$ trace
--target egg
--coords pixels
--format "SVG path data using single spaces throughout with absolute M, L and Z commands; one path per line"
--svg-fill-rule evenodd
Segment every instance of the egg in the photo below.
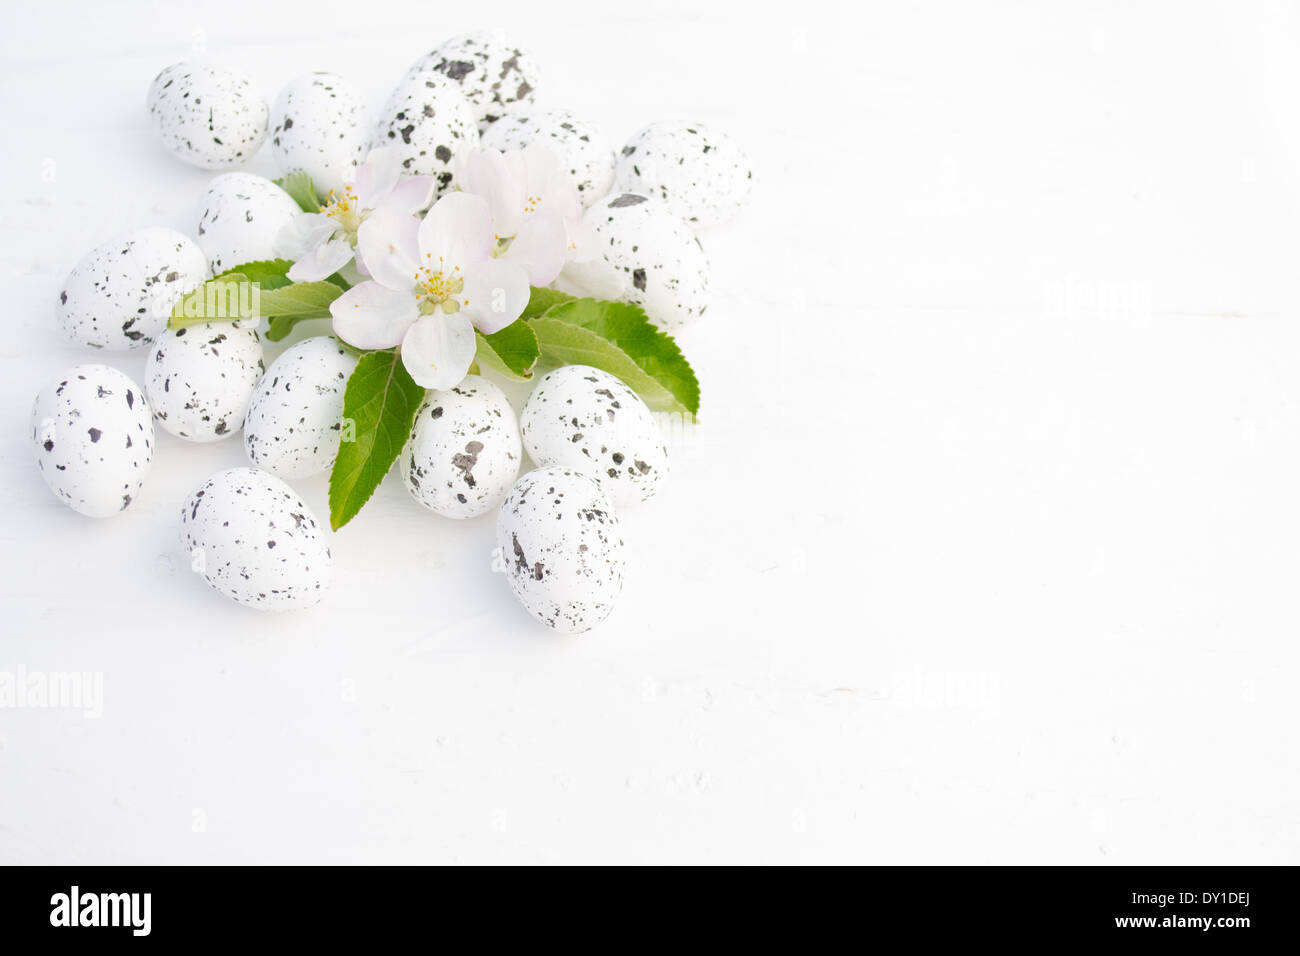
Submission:
M 365 159 L 371 127 L 366 117 L 365 96 L 357 87 L 343 77 L 333 73 L 317 72 L 298 77 L 282 89 L 271 109 L 269 138 L 272 152 L 281 174 L 304 172 L 309 176 L 322 200 L 332 190 L 341 190 L 348 172 Z
M 426 71 L 409 73 L 394 90 L 382 110 L 371 147 L 392 146 L 397 150 L 404 172 L 410 175 L 431 175 L 436 179 L 438 196 L 449 191 L 453 183 L 456 157 L 479 147 L 479 136 L 473 110 L 456 83 L 440 73 Z
M 684 121 L 665 121 L 652 124 L 638 131 L 623 147 L 618 161 L 617 184 L 619 191 L 648 196 L 662 202 L 668 211 L 698 228 L 719 224 L 733 217 L 747 202 L 752 187 L 752 174 L 749 161 L 743 150 L 726 134 L 702 124 Z
M 228 168 L 250 158 L 262 144 L 267 129 L 268 109 L 266 102 L 249 78 L 238 72 L 202 64 L 181 62 L 168 67 L 159 73 L 150 85 L 146 105 L 154 129 L 168 150 L 183 160 L 205 169 Z
M 186 236 L 169 228 L 149 227 L 126 234 L 89 252 L 67 277 L 58 296 L 56 319 L 61 330 L 70 340 L 88 347 L 121 350 L 148 346 L 165 327 L 173 306 L 184 294 L 203 282 L 207 275 L 207 262 L 200 248 Z
M 416 414 L 411 434 L 400 458 L 401 474 L 409 492 L 420 504 L 444 517 L 462 519 L 481 515 L 499 506 L 517 477 L 522 457 L 521 440 L 517 418 L 502 389 L 481 376 L 467 375 L 461 384 L 451 389 L 430 391 Z
M 614 505 L 621 507 L 651 498 L 668 471 L 668 457 L 663 438 L 651 412 L 642 399 L 617 377 L 598 369 L 582 365 L 569 365 L 553 370 L 542 377 L 527 400 L 520 417 L 524 446 L 533 462 L 541 466 L 561 466 L 595 480 Z
M 159 338 L 148 355 L 145 373 L 145 391 L 156 418 L 163 428 L 180 438 L 197 442 L 211 442 L 230 437 L 241 428 L 256 385 L 264 370 L 262 345 L 249 319 L 231 322 L 202 323 L 178 329 L 168 329 Z
M 416 61 L 410 73 L 433 71 L 458 84 L 472 108 L 479 131 L 484 130 L 499 118 L 512 104 L 526 104 L 533 100 L 539 72 L 537 63 L 531 55 L 515 45 L 499 30 L 481 30 L 450 39 Z
M 663 206 L 637 194 L 623 193 L 597 203 L 587 212 L 585 219 L 593 229 L 605 261 L 625 276 L 625 295 L 629 300 L 642 306 L 651 320 L 661 327 L 671 330 L 683 327 L 702 315 L 708 304 L 709 266 L 707 257 L 699 240 L 682 220 L 668 212 Z
M 344 395 L 348 379 L 357 364 L 357 358 L 341 346 L 333 336 L 324 335 L 305 339 L 288 348 L 273 362 L 254 389 L 244 422 L 244 445 L 250 462 L 283 478 L 300 478 L 329 471 L 339 448 Z
M 142 389 L 124 373 L 105 365 L 87 364 L 74 367 L 38 394 L 32 411 L 32 437 L 37 463 L 48 488 L 69 507 L 89 517 L 106 517 L 124 511 L 138 495 L 153 462 L 154 424 Z
M 577 190 L 584 209 L 608 193 L 614 181 L 616 162 L 611 142 L 600 129 L 563 110 L 541 111 L 520 111 L 509 111 L 486 129 L 482 136 L 482 146 L 503 151 L 522 150 L 534 141 L 543 142 L 551 148 Z
M 213 179 L 200 197 L 196 234 L 199 247 L 208 258 L 210 274 L 215 275 L 245 263 L 276 258 L 278 248 L 277 239 L 281 230 L 301 212 L 294 200 L 271 180 L 248 173 L 226 173 Z
M 502 505 L 497 524 L 497 542 L 511 589 L 527 611 L 551 628 L 566 633 L 581 633 L 599 624 L 609 615 L 622 588 L 626 559 L 617 516 L 599 485 L 583 475 L 565 468 L 547 467 L 528 472 L 517 481 Z
M 213 475 L 187 499 L 181 514 L 181 543 L 190 559 L 190 565 L 213 588 L 235 602 L 261 610 L 289 610 L 314 606 L 323 598 L 331 577 L 331 557 L 326 537 L 311 510 L 287 484 L 267 472 L 239 466 Z

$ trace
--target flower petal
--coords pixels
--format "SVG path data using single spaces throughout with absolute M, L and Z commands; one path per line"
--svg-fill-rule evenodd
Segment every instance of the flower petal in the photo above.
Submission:
M 414 323 L 404 337 L 401 352 L 404 365 L 414 380 L 425 388 L 447 389 L 458 385 L 464 378 L 473 362 L 477 347 L 473 326 L 463 313 L 448 314 L 437 312 Z
M 418 266 L 419 249 L 418 238 L 420 226 L 419 220 L 396 205 L 383 205 L 368 216 L 358 229 L 358 255 L 370 276 L 390 289 L 407 292 L 412 289 Z
M 330 238 L 337 226 L 336 222 L 328 216 L 320 213 L 303 213 L 297 214 L 279 230 L 274 242 L 274 250 L 278 255 L 289 259 L 296 260 L 304 257 Z
M 371 151 L 365 162 L 356 168 L 351 184 L 361 208 L 373 208 L 392 191 L 398 183 L 402 171 L 400 155 L 395 147 L 379 147 Z
M 373 281 L 367 281 L 353 287 L 334 300 L 330 307 L 333 329 L 340 338 L 359 349 L 378 349 L 391 348 L 401 343 L 408 330 L 419 316 L 415 298 L 411 292 L 397 292 Z
M 524 269 L 531 284 L 538 286 L 549 285 L 558 275 L 565 261 L 568 248 L 565 224 L 556 214 L 539 212 L 525 221 L 504 255 L 505 260 L 518 264 Z
M 463 269 L 491 255 L 494 239 L 487 202 L 481 197 L 463 192 L 454 192 L 438 200 L 418 228 L 419 263 L 434 268 L 450 269 L 459 266 Z
M 389 194 L 378 202 L 376 207 L 392 204 L 411 214 L 415 214 L 425 209 L 432 203 L 436 187 L 436 182 L 433 176 L 418 175 L 406 178 L 400 181 Z
M 585 261 L 568 261 L 553 286 L 558 290 L 572 295 L 614 300 L 622 299 L 627 289 L 627 275 L 611 265 L 601 256 Z
M 343 268 L 353 257 L 353 248 L 346 239 L 330 239 L 296 262 L 288 271 L 288 278 L 295 282 L 321 281 Z
M 528 275 L 520 265 L 505 259 L 489 259 L 480 263 L 467 272 L 462 297 L 462 311 L 468 314 L 477 328 L 486 334 L 495 332 L 515 321 L 527 305 L 530 295 Z
M 527 198 L 527 182 L 516 154 L 507 154 L 494 149 L 477 149 L 467 154 L 463 163 L 463 177 L 457 176 L 463 191 L 482 197 L 487 203 L 495 235 L 503 237 L 513 236 L 521 225 Z

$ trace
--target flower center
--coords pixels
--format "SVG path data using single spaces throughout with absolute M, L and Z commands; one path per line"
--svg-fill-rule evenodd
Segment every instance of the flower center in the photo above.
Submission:
M 366 215 L 358 204 L 356 193 L 351 185 L 345 185 L 340 193 L 332 189 L 327 196 L 327 204 L 321 211 L 339 225 L 336 235 L 346 238 L 355 246 L 357 232 Z
M 414 277 L 415 293 L 420 314 L 429 315 L 440 310 L 445 313 L 450 314 L 457 312 L 463 303 L 455 297 L 464 290 L 464 282 L 459 265 L 447 270 L 441 257 L 437 266 L 428 265 L 420 266 Z

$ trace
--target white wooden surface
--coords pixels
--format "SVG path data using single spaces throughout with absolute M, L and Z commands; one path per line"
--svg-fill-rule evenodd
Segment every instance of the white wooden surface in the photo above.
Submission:
M 472 4 L 172 2 L 16 4 L 0 41 L 0 278 L 5 298 L 0 338 L 0 671 L 101 673 L 102 717 L 71 709 L 0 709 L 0 862 L 434 861 L 457 862 L 1298 862 L 1296 699 L 1300 517 L 1300 107 L 1300 13 L 1290 4 L 805 3 L 781 15 L 742 3 L 492 3 L 493 16 L 545 59 L 541 102 L 592 116 L 619 141 L 653 118 L 688 114 L 727 128 L 752 150 L 760 187 L 744 217 L 703 237 L 714 262 L 715 304 L 681 340 L 704 382 L 703 424 L 672 433 L 675 475 L 659 500 L 624 514 L 634 560 L 620 607 L 599 632 L 564 640 L 534 627 L 489 569 L 492 521 L 455 524 L 425 514 L 393 483 L 333 542 L 337 582 L 325 605 L 304 615 L 264 616 L 224 603 L 189 572 L 175 541 L 179 502 L 212 471 L 243 462 L 239 441 L 199 448 L 161 434 L 152 481 L 128 514 L 95 523 L 60 506 L 42 485 L 25 440 L 30 402 L 39 386 L 88 356 L 58 339 L 51 303 L 64 274 L 95 243 L 154 222 L 192 229 L 190 206 L 208 175 L 170 159 L 150 136 L 142 103 L 151 76 L 198 45 L 254 74 L 267 92 L 311 68 L 346 72 L 382 98 L 410 60 L 448 35 L 484 25 Z M 326 512 L 324 479 L 297 483 L 318 514 Z M 108 359 L 138 377 L 143 355 Z

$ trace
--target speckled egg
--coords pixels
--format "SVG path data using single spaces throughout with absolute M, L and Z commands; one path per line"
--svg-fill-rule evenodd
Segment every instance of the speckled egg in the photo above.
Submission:
M 136 498 L 152 464 L 154 428 L 148 404 L 140 387 L 119 370 L 98 363 L 76 366 L 38 394 L 32 411 L 32 439 L 38 466 L 47 485 L 56 496 L 74 510 L 91 517 L 106 517 L 124 511 Z
M 193 568 L 211 587 L 235 602 L 261 610 L 287 610 L 311 607 L 323 598 L 331 577 L 331 557 L 326 537 L 311 510 L 289 486 L 268 472 L 240 466 L 215 474 L 190 496 L 181 513 L 181 542 Z
M 479 136 L 473 110 L 457 85 L 440 73 L 426 71 L 409 73 L 392 93 L 382 110 L 371 147 L 392 146 L 397 150 L 405 173 L 411 175 L 431 175 L 435 177 L 438 196 L 449 191 L 453 183 L 456 157 L 478 147 Z
M 434 71 L 457 83 L 471 106 L 480 131 L 486 129 L 514 104 L 527 104 L 533 100 L 539 72 L 537 63 L 530 54 L 516 46 L 499 30 L 482 30 L 450 39 L 416 61 L 410 72 Z
M 648 196 L 662 202 L 671 213 L 699 228 L 721 223 L 736 214 L 748 200 L 752 184 L 752 174 L 749 161 L 743 150 L 726 134 L 702 124 L 683 121 L 662 121 L 639 130 L 622 149 L 618 162 L 617 183 L 619 191 Z
M 266 134 L 268 118 L 268 105 L 248 77 L 233 71 L 195 63 L 181 62 L 165 68 L 150 84 L 146 104 L 153 127 L 168 150 L 185 161 L 205 169 L 227 168 L 249 159 L 259 148 Z
M 485 378 L 470 374 L 456 388 L 430 391 L 416 415 L 410 437 L 400 458 L 401 474 L 409 492 L 422 505 L 440 515 L 451 518 L 472 518 L 499 506 L 518 475 L 522 456 L 519 427 L 513 408 L 500 388 Z
M 209 260 L 210 274 L 215 275 L 244 263 L 276 258 L 278 233 L 302 211 L 285 191 L 266 178 L 246 173 L 229 173 L 214 178 L 200 197 L 196 233 L 199 246 Z
M 251 462 L 283 478 L 299 478 L 321 473 L 330 469 L 338 452 L 344 396 L 347 380 L 357 364 L 357 358 L 342 347 L 334 337 L 326 335 L 306 339 L 290 347 L 273 362 L 254 389 L 244 422 L 244 446 Z
M 71 272 L 59 292 L 55 315 L 62 332 L 73 341 L 92 348 L 131 349 L 148 346 L 164 328 L 173 305 L 186 293 L 204 281 L 207 275 L 207 262 L 200 248 L 188 236 L 164 227 L 149 227 L 124 235 L 89 252 Z
M 597 481 L 611 501 L 620 507 L 652 498 L 668 471 L 667 451 L 660 431 L 644 401 L 616 376 L 589 366 L 569 365 L 553 370 L 541 378 L 525 404 L 520 419 L 524 445 L 531 459 L 540 466 L 563 466 Z
M 637 194 L 623 193 L 597 203 L 587 212 L 586 219 L 593 226 L 604 260 L 626 276 L 626 297 L 643 307 L 651 320 L 665 329 L 677 329 L 697 319 L 707 308 L 709 293 L 709 264 L 701 243 L 686 224 L 659 204 Z
M 549 467 L 528 472 L 517 481 L 503 503 L 497 522 L 498 547 L 512 591 L 527 610 L 550 628 L 567 633 L 581 633 L 599 624 L 609 615 L 622 588 L 626 558 L 618 518 L 600 486 L 585 476 L 568 469 Z
M 317 72 L 296 78 L 282 89 L 271 109 L 269 140 L 276 163 L 282 173 L 304 172 L 311 177 L 319 196 L 323 198 L 330 190 L 341 190 L 348 171 L 364 161 L 371 130 L 365 107 L 365 96 L 354 84 L 337 74 Z
M 484 131 L 481 141 L 484 147 L 505 151 L 521 150 L 534 141 L 546 143 L 553 151 L 578 192 L 585 209 L 608 193 L 614 181 L 616 163 L 612 143 L 600 129 L 564 110 L 540 111 L 509 111 Z
M 148 355 L 145 373 L 145 391 L 156 418 L 163 428 L 180 438 L 197 442 L 211 442 L 229 437 L 241 429 L 255 387 L 264 370 L 262 345 L 249 319 L 232 322 L 204 323 L 178 329 L 168 329 L 161 335 Z

